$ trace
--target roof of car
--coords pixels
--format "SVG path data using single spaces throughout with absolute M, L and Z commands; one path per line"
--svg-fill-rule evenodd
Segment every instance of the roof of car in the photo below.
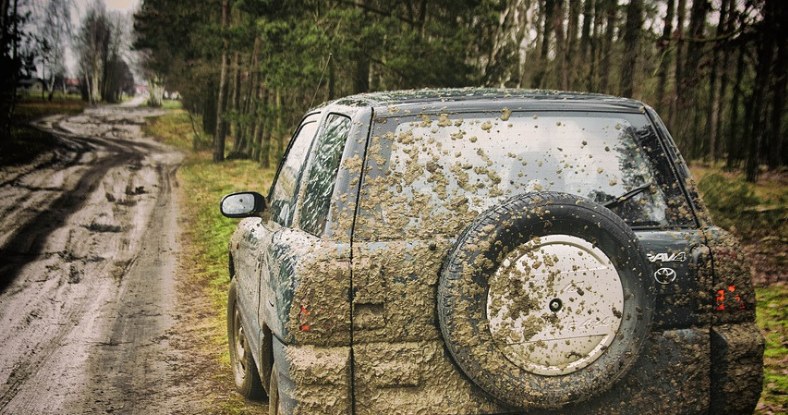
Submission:
M 455 88 L 453 89 L 426 89 L 377 92 L 358 94 L 338 99 L 328 104 L 356 107 L 403 107 L 420 106 L 425 109 L 436 107 L 458 107 L 471 108 L 486 107 L 491 105 L 498 106 L 505 104 L 515 104 L 523 108 L 548 105 L 554 107 L 573 108 L 579 106 L 586 108 L 627 108 L 631 110 L 642 110 L 644 106 L 641 102 L 630 99 L 595 93 L 573 92 L 545 90 L 507 89 L 483 88 Z

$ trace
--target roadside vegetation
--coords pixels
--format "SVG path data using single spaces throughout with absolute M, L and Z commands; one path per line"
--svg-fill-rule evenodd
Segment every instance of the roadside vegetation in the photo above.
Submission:
M 766 343 L 764 379 L 764 388 L 756 413 L 765 414 L 782 414 L 788 411 L 788 315 L 788 280 L 784 271 L 788 266 L 786 245 L 788 247 L 788 176 L 784 173 L 763 173 L 755 184 L 746 182 L 743 173 L 725 171 L 721 168 L 696 165 L 692 169 L 700 190 L 716 224 L 734 232 L 743 242 L 746 255 L 751 262 L 757 298 L 757 322 L 765 337 Z
M 84 110 L 86 103 L 77 97 L 65 96 L 56 96 L 52 101 L 39 97 L 28 96 L 21 99 L 15 107 L 13 120 L 10 126 L 10 136 L 0 138 L 0 165 L 23 164 L 29 162 L 39 155 L 52 149 L 54 137 L 33 127 L 28 123 L 37 119 L 54 114 L 78 114 Z
M 258 163 L 247 160 L 228 160 L 220 164 L 212 163 L 210 152 L 205 149 L 202 130 L 197 119 L 196 133 L 188 113 L 180 109 L 173 109 L 163 116 L 150 120 L 145 128 L 147 134 L 180 149 L 186 156 L 177 176 L 181 192 L 181 219 L 183 255 L 181 260 L 182 268 L 190 271 L 187 280 L 206 300 L 206 308 L 196 316 L 201 334 L 207 337 L 207 341 L 202 341 L 199 352 L 212 357 L 215 363 L 214 378 L 219 396 L 212 400 L 208 413 L 240 414 L 262 412 L 260 404 L 245 402 L 234 390 L 226 334 L 226 296 L 229 283 L 228 271 L 227 243 L 238 221 L 222 217 L 218 208 L 220 198 L 227 193 L 247 189 L 265 193 L 270 185 L 275 170 L 260 168 Z M 165 101 L 163 107 L 168 108 L 178 107 L 175 101 Z

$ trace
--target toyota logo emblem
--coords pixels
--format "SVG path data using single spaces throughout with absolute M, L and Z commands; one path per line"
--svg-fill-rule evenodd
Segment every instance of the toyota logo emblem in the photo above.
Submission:
M 671 268 L 660 268 L 653 274 L 657 282 L 664 285 L 671 283 L 675 280 L 677 276 L 675 270 Z

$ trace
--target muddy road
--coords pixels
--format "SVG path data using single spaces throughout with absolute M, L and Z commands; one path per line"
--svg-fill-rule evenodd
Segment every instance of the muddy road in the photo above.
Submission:
M 144 137 L 140 127 L 146 117 L 158 115 L 154 110 L 119 106 L 93 108 L 78 116 L 56 116 L 41 120 L 37 126 L 53 133 L 62 145 L 25 166 L 0 167 L 0 414 L 65 413 L 200 413 L 188 378 L 188 353 L 172 344 L 178 342 L 175 324 L 180 317 L 177 292 L 179 243 L 175 173 L 183 156 L 177 151 Z

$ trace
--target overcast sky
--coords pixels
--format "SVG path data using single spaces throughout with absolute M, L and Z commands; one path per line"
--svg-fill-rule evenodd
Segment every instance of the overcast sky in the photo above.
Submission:
M 104 3 L 108 12 L 112 12 L 133 13 L 139 6 L 142 0 L 98 0 Z M 78 30 L 81 21 L 87 10 L 94 0 L 73 0 L 72 19 L 72 23 L 75 30 Z M 73 51 L 71 47 L 66 52 L 66 65 L 70 76 L 76 76 L 76 60 Z M 132 66 L 132 70 L 136 69 Z

